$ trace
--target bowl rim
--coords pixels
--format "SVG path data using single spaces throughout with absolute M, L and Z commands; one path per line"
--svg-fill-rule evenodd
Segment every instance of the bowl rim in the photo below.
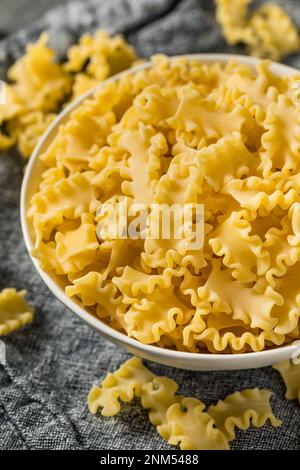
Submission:
M 37 259 L 32 256 L 33 241 L 31 237 L 27 215 L 27 191 L 30 184 L 30 177 L 41 150 L 47 140 L 58 127 L 62 120 L 85 100 L 109 83 L 118 80 L 124 76 L 132 74 L 151 67 L 151 62 L 147 61 L 111 77 L 86 92 L 66 106 L 62 112 L 58 114 L 42 136 L 34 150 L 27 164 L 22 183 L 20 197 L 20 210 L 21 226 L 25 244 L 31 260 L 37 271 L 51 292 L 69 309 L 90 326 L 105 337 L 115 343 L 125 345 L 129 348 L 137 350 L 146 356 L 159 357 L 166 362 L 180 360 L 193 363 L 201 362 L 206 364 L 208 368 L 213 369 L 222 363 L 229 367 L 239 362 L 239 369 L 247 368 L 250 363 L 259 360 L 270 364 L 279 361 L 281 356 L 292 358 L 298 354 L 300 341 L 296 340 L 290 344 L 276 347 L 263 351 L 240 353 L 198 353 L 177 351 L 149 344 L 145 344 L 115 329 L 94 316 L 65 294 L 63 290 L 48 273 L 42 270 Z M 241 55 L 217 53 L 201 53 L 197 54 L 186 54 L 169 56 L 170 61 L 182 58 L 210 63 L 215 62 L 225 63 L 232 60 L 254 67 L 261 63 L 262 59 Z M 298 69 L 279 63 L 271 62 L 270 70 L 279 76 L 290 75 L 300 73 Z

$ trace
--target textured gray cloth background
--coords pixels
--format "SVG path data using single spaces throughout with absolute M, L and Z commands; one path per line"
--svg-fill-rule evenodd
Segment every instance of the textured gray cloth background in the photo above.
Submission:
M 170 448 L 158 435 L 138 403 L 124 405 L 120 414 L 114 418 L 94 417 L 87 410 L 86 397 L 91 385 L 104 377 L 108 371 L 115 370 L 129 355 L 99 336 L 59 303 L 47 289 L 33 267 L 24 246 L 19 221 L 19 193 L 22 177 L 21 159 L 13 152 L 0 157 L 0 289 L 9 286 L 28 290 L 30 302 L 36 306 L 36 316 L 32 325 L 12 334 L 5 339 L 7 350 L 7 366 L 0 365 L 0 449 L 165 449 Z M 82 0 L 68 4 L 52 11 L 26 31 L 21 31 L 0 43 L 0 61 L 2 73 L 9 63 L 23 53 L 25 43 L 34 38 L 44 29 L 50 32 L 52 43 L 62 56 L 67 46 L 83 32 L 105 27 L 112 32 L 122 32 L 144 57 L 161 51 L 170 54 L 211 51 L 229 51 L 215 22 L 213 0 Z M 261 429 L 237 433 L 238 439 L 232 443 L 232 449 L 300 449 L 300 409 L 298 403 L 284 400 L 285 389 L 276 371 L 270 368 L 232 372 L 191 372 L 173 369 L 149 363 L 150 368 L 160 374 L 164 374 L 178 381 L 181 393 L 201 398 L 207 404 L 213 403 L 236 390 L 251 387 L 267 388 L 273 391 L 272 405 L 276 415 L 283 420 L 283 428 L 273 429 L 268 425 Z M 300 0 L 279 1 L 292 16 L 300 30 Z M 289 58 L 288 62 L 300 67 L 300 55 Z

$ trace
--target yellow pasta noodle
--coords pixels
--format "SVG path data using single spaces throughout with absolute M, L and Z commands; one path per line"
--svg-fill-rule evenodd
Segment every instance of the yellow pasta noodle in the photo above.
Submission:
M 268 57 L 274 60 L 279 60 L 286 55 L 290 54 L 299 50 L 300 46 L 300 41 L 298 33 L 291 19 L 278 4 L 266 3 L 254 12 L 249 21 L 249 27 L 252 31 L 255 38 L 255 43 L 249 47 L 252 55 L 260 57 Z
M 94 95 L 73 111 L 41 158 L 46 167 L 39 187 L 31 202 L 28 215 L 35 234 L 34 256 L 38 258 L 43 269 L 60 277 L 68 295 L 111 326 L 143 343 L 193 352 L 230 353 L 257 351 L 283 345 L 299 338 L 299 319 L 300 291 L 293 279 L 297 277 L 300 267 L 300 210 L 299 105 L 289 89 L 294 78 L 280 78 L 270 71 L 268 62 L 261 62 L 256 69 L 234 62 L 209 65 L 183 58 L 171 60 L 163 56 L 155 56 L 149 69 L 127 75 L 100 88 Z M 165 237 L 162 232 L 163 213 L 156 209 L 166 207 L 194 208 L 201 205 L 203 241 L 195 247 L 191 229 L 197 226 L 194 212 L 190 225 L 171 212 L 169 222 L 172 231 Z M 132 236 L 128 228 L 138 229 Z M 287 116 L 293 116 L 289 125 Z
M 6 335 L 13 331 L 18 329 L 27 324 L 31 323 L 33 319 L 33 315 L 34 311 L 33 307 L 29 306 L 24 298 L 27 292 L 24 290 L 18 292 L 13 288 L 5 288 L 0 293 L 0 336 Z
M 89 409 L 94 415 L 100 407 L 102 415 L 107 416 L 112 416 L 116 414 L 120 411 L 120 399 L 124 402 L 129 402 L 136 396 L 141 396 L 143 385 L 152 380 L 155 376 L 148 369 L 144 367 L 140 359 L 135 356 L 127 361 L 114 373 L 109 373 L 101 384 L 101 387 L 93 386 L 88 396 L 88 403 Z
M 88 61 L 87 72 L 89 76 L 98 80 L 103 80 L 109 76 L 113 75 L 129 67 L 137 57 L 132 47 L 123 40 L 122 36 L 116 36 L 111 39 L 105 31 L 97 31 L 93 36 L 89 34 L 84 34 L 80 39 L 79 44 L 70 47 L 68 51 L 68 61 L 64 64 L 64 68 L 69 72 L 81 72 Z
M 229 44 L 233 45 L 244 41 L 251 42 L 253 41 L 251 29 L 247 27 L 248 6 L 252 0 L 216 0 L 216 18 L 222 27 L 224 35 Z
M 149 418 L 152 424 L 156 426 L 159 426 L 166 422 L 167 418 L 167 412 L 170 406 L 178 402 L 179 404 L 182 400 L 183 396 L 176 394 L 178 387 L 177 383 L 166 377 L 154 377 L 153 380 L 144 385 L 142 389 L 141 402 L 142 406 L 149 411 Z
M 289 360 L 287 360 L 273 366 L 273 368 L 277 370 L 280 374 L 283 380 L 286 387 L 286 398 L 290 400 L 298 399 L 299 403 L 300 403 L 300 365 L 295 365 Z
M 158 426 L 158 433 L 172 445 L 179 445 L 182 450 L 225 450 L 229 449 L 228 442 L 223 433 L 214 427 L 214 420 L 208 414 L 203 412 L 205 405 L 197 399 L 193 398 L 184 398 L 180 404 L 173 404 L 168 409 L 166 417 L 166 424 Z

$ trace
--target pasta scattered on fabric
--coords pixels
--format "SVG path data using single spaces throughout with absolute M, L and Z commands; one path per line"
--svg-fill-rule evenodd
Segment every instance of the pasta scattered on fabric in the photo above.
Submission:
M 15 288 L 4 288 L 0 293 L 0 336 L 4 336 L 9 334 L 11 332 L 18 329 L 27 324 L 31 323 L 33 319 L 34 308 L 28 305 L 25 299 L 26 291 L 24 290 L 18 292 Z
M 289 360 L 287 360 L 273 366 L 273 368 L 279 372 L 283 380 L 286 387 L 286 395 L 285 395 L 288 400 L 298 400 L 300 404 L 300 365 L 295 365 Z
M 300 39 L 296 28 L 288 14 L 278 5 L 271 3 L 267 3 L 263 5 L 250 14 L 248 8 L 252 0 L 216 0 L 216 18 L 222 28 L 225 39 L 231 45 L 242 43 L 246 45 L 251 55 L 263 58 L 268 58 L 279 61 L 283 57 L 300 49 Z
M 205 411 L 206 406 L 198 399 L 177 394 L 178 384 L 169 378 L 156 376 L 145 367 L 139 358 L 134 357 L 126 361 L 115 373 L 109 373 L 99 386 L 93 386 L 88 396 L 88 408 L 95 415 L 100 407 L 102 416 L 113 416 L 120 412 L 120 401 L 127 403 L 131 401 L 136 397 L 140 398 L 142 406 L 149 412 L 149 418 L 152 424 L 156 426 L 159 434 L 171 445 L 179 446 L 183 450 L 229 450 L 229 441 L 235 439 L 235 427 L 245 431 L 252 425 L 257 428 L 262 426 L 269 420 L 273 427 L 281 426 L 281 422 L 273 415 L 269 401 L 271 394 L 268 390 L 250 389 L 235 393 L 218 402 L 215 406 L 211 406 Z

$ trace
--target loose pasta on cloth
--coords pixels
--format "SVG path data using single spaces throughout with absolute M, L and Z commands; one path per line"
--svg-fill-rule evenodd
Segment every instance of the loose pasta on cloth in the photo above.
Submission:
M 8 82 L 6 86 L 6 103 L 0 105 L 0 150 L 4 150 L 16 144 L 23 158 L 29 158 L 39 139 L 64 105 L 95 86 L 105 79 L 131 66 L 136 61 L 137 56 L 133 48 L 119 35 L 111 37 L 104 31 L 99 30 L 93 35 L 85 34 L 80 38 L 78 43 L 70 47 L 67 54 L 67 59 L 63 62 L 58 62 L 55 51 L 48 45 L 48 36 L 43 32 L 37 42 L 27 44 L 26 53 L 17 60 L 8 70 L 7 74 Z
M 267 58 L 278 61 L 283 57 L 300 49 L 300 38 L 296 28 L 292 20 L 282 7 L 274 3 L 269 2 L 256 9 L 251 13 L 249 10 L 249 6 L 252 0 L 216 0 L 216 19 L 222 28 L 224 37 L 230 45 L 241 44 L 246 45 L 251 55 L 263 58 Z
M 26 291 L 24 290 L 18 292 L 15 288 L 4 288 L 0 293 L 0 336 L 4 336 L 9 334 L 11 332 L 18 329 L 27 324 L 31 323 L 33 319 L 34 309 L 33 307 L 29 306 L 25 299 Z
M 273 414 L 269 401 L 271 394 L 268 390 L 250 389 L 233 393 L 215 405 L 208 407 L 198 399 L 193 397 L 185 397 L 177 393 L 178 385 L 175 381 L 165 377 L 156 376 L 144 366 L 139 358 L 134 357 L 126 361 L 115 373 L 109 373 L 99 386 L 94 385 L 88 395 L 88 408 L 95 415 L 100 408 L 102 416 L 113 416 L 120 412 L 121 402 L 127 403 L 136 398 L 140 398 L 142 407 L 148 411 L 150 422 L 156 427 L 159 434 L 171 445 L 179 446 L 183 450 L 228 450 L 230 441 L 236 438 L 235 433 L 235 427 L 245 431 L 252 425 L 257 428 L 264 426 L 268 419 L 273 427 L 279 427 L 282 423 Z
M 226 64 L 206 64 L 184 58 L 172 60 L 160 55 L 154 57 L 150 68 L 123 77 L 102 87 L 73 112 L 41 158 L 45 167 L 37 193 L 33 196 L 28 214 L 35 236 L 33 255 L 38 258 L 43 269 L 61 279 L 68 295 L 101 320 L 141 342 L 184 351 L 222 353 L 260 351 L 290 343 L 300 337 L 299 324 L 300 291 L 293 279 L 297 278 L 300 267 L 300 158 L 300 104 L 293 92 L 298 76 L 280 78 L 272 73 L 267 62 L 260 63 L 256 69 L 232 61 Z M 160 217 L 155 206 L 184 207 L 190 204 L 203 206 L 203 244 L 194 249 L 190 237 L 173 216 L 169 221 L 183 236 L 177 237 L 172 233 L 165 239 L 159 231 Z M 146 209 L 146 224 L 139 218 L 140 236 L 122 235 L 134 220 L 135 213 L 131 212 L 137 206 Z M 121 207 L 119 219 L 120 234 L 112 233 L 109 227 L 116 209 Z M 293 116 L 292 124 L 287 124 L 287 115 Z M 151 236 L 149 221 L 157 236 Z

